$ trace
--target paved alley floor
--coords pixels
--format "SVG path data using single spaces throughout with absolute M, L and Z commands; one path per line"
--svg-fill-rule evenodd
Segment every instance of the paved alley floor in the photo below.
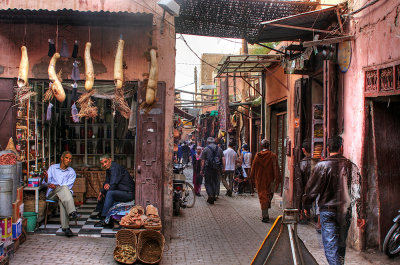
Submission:
M 229 197 L 224 196 L 225 192 L 221 189 L 220 199 L 213 205 L 206 204 L 206 192 L 202 189 L 202 197 L 197 197 L 194 208 L 181 210 L 181 215 L 173 218 L 173 237 L 166 247 L 161 265 L 186 264 L 249 265 L 272 224 L 265 224 L 261 222 L 259 203 L 257 196 L 250 195 Z M 115 246 L 115 239 L 111 238 L 82 236 L 69 238 L 51 235 L 29 235 L 27 240 L 16 253 L 10 264 L 28 264 L 32 265 L 47 264 L 77 264 L 81 265 L 90 264 L 117 264 L 113 259 L 113 250 Z M 323 251 L 321 237 L 312 226 L 304 225 L 299 225 L 299 235 L 319 264 L 327 264 Z M 348 248 L 346 256 L 346 265 L 380 264 L 400 264 L 400 258 L 390 260 L 381 254 L 361 254 Z M 270 214 L 271 219 L 275 219 L 282 211 L 278 206 L 280 201 L 275 199 Z M 190 176 L 190 168 L 184 172 Z

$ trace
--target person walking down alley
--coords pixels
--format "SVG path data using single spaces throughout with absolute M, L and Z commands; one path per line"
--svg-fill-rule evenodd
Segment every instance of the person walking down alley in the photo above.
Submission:
M 66 236 L 72 236 L 73 234 L 69 226 L 69 218 L 76 220 L 80 217 L 76 210 L 73 197 L 73 193 L 72 188 L 74 184 L 76 178 L 76 174 L 74 170 L 69 166 L 72 160 L 72 154 L 68 151 L 62 152 L 60 163 L 50 166 L 47 172 L 48 176 L 47 184 L 48 188 L 46 195 L 47 199 L 54 201 L 58 201 L 60 209 L 60 217 L 62 230 Z
M 257 190 L 261 207 L 262 215 L 262 222 L 269 223 L 269 216 L 268 209 L 271 208 L 271 202 L 274 193 L 277 189 L 281 181 L 280 173 L 277 156 L 269 150 L 270 146 L 269 140 L 263 139 L 260 144 L 262 150 L 256 154 L 252 164 L 251 170 L 250 177 L 254 182 Z
M 305 188 L 305 193 L 303 196 L 303 203 L 305 207 L 310 206 L 313 201 L 320 195 L 319 200 L 322 240 L 325 252 L 326 259 L 330 265 L 343 265 L 345 258 L 347 236 L 351 221 L 352 208 L 355 204 L 357 215 L 357 225 L 363 229 L 366 220 L 361 217 L 360 189 L 360 177 L 358 169 L 353 163 L 342 155 L 343 150 L 342 139 L 339 135 L 328 139 L 328 146 L 327 150 L 330 155 L 325 160 L 320 162 L 316 165 L 308 182 Z
M 206 190 L 208 197 L 207 201 L 209 204 L 213 204 L 218 194 L 219 188 L 219 176 L 222 166 L 224 162 L 224 155 L 222 149 L 217 146 L 213 137 L 207 137 L 207 145 L 204 149 L 201 155 L 202 164 L 202 168 L 201 173 L 204 177 Z
M 227 191 L 226 190 L 226 195 L 231 197 L 232 195 L 233 180 L 236 164 L 238 162 L 239 162 L 237 153 L 234 150 L 234 146 L 233 142 L 229 142 L 228 147 L 223 153 L 224 153 L 224 157 L 225 163 L 224 162 L 223 172 L 221 175 L 221 179 L 223 184 Z
M 190 153 L 190 149 L 187 143 L 183 143 L 182 148 L 182 162 L 184 165 L 188 165 L 189 161 Z
M 243 168 L 248 178 L 248 183 L 250 190 L 250 194 L 253 195 L 254 195 L 254 184 L 252 180 L 248 176 L 250 176 L 251 168 L 252 153 L 249 150 L 249 148 L 247 144 L 243 144 L 241 153 L 240 158 L 241 164 L 242 162 L 242 168 Z
M 303 215 L 304 210 L 310 210 L 304 208 L 302 203 L 302 199 L 304 194 L 304 189 L 311 175 L 312 170 L 317 162 L 317 160 L 311 157 L 311 140 L 312 139 L 308 138 L 303 141 L 302 146 L 302 151 L 305 157 L 296 165 L 295 170 L 294 186 L 295 192 L 295 206 L 300 212 L 300 218 L 301 222 L 306 222 L 307 217 Z
M 100 161 L 102 169 L 106 170 L 106 178 L 102 189 L 99 193 L 98 197 L 98 201 L 96 209 L 99 213 L 98 216 L 101 220 L 94 225 L 96 227 L 101 227 L 106 226 L 105 219 L 109 210 L 115 202 L 129 202 L 134 200 L 135 194 L 135 184 L 132 178 L 129 173 L 124 167 L 113 161 L 109 155 L 105 154 L 100 157 Z
M 202 147 L 198 146 L 197 146 L 195 155 L 194 156 L 192 161 L 193 167 L 193 177 L 194 191 L 197 196 L 201 196 L 200 193 L 203 177 L 201 173 L 201 159 Z

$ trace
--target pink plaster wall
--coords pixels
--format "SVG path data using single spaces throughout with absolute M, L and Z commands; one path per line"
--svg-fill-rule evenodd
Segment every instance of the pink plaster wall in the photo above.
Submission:
M 347 30 L 349 34 L 354 34 L 356 38 L 352 43 L 352 55 L 350 68 L 347 73 L 342 74 L 344 78 L 344 131 L 343 135 L 344 143 L 344 155 L 350 159 L 361 168 L 362 162 L 363 133 L 365 121 L 364 115 L 365 111 L 364 107 L 365 101 L 363 92 L 364 90 L 364 72 L 363 67 L 374 66 L 400 59 L 400 26 L 400 2 L 397 0 L 389 0 L 385 1 L 380 1 L 374 5 L 365 9 L 354 16 L 351 20 Z M 359 250 L 362 245 L 361 233 L 355 224 L 357 219 L 353 218 L 352 226 L 350 230 L 349 237 L 350 245 Z M 351 8 L 355 10 L 363 6 L 368 1 L 362 0 Z
M 364 74 L 363 67 L 377 65 L 400 59 L 400 26 L 400 2 L 397 0 L 389 0 L 387 1 L 381 1 L 355 15 L 350 22 L 350 26 L 348 30 L 350 34 L 355 34 L 356 40 L 352 42 L 352 53 L 351 64 L 348 72 L 344 74 L 344 85 L 345 89 L 344 100 L 344 132 L 343 136 L 344 140 L 344 154 L 360 167 L 361 162 L 362 133 L 364 125 L 364 98 L 363 94 L 364 84 Z M 363 0 L 356 6 L 352 9 L 357 9 L 364 5 L 367 1 Z

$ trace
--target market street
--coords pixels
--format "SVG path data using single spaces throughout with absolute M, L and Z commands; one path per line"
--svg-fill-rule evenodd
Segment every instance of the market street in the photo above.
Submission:
M 259 202 L 257 196 L 248 195 L 229 197 L 222 195 L 226 192 L 221 188 L 221 196 L 213 206 L 206 203 L 204 187 L 201 197 L 197 197 L 194 208 L 181 210 L 181 216 L 173 218 L 173 236 L 171 240 L 165 247 L 164 255 L 160 264 L 164 265 L 181 264 L 213 264 L 224 265 L 241 264 L 245 265 L 250 263 L 269 229 L 273 223 L 264 224 L 260 220 Z M 29 235 L 27 240 L 16 253 L 10 264 L 28 264 L 32 265 L 59 264 L 116 264 L 113 258 L 113 250 L 115 246 L 115 238 L 81 236 L 69 238 L 62 236 L 40 235 Z M 327 264 L 322 246 L 321 237 L 311 225 L 299 225 L 298 233 L 319 264 Z M 347 247 L 346 261 L 347 265 L 372 264 L 380 265 L 387 264 L 400 264 L 400 257 L 390 260 L 381 253 L 368 254 L 357 252 Z M 281 212 L 279 205 L 280 199 L 274 199 L 271 214 L 271 219 L 275 219 Z M 191 168 L 187 168 L 185 172 L 190 182 Z

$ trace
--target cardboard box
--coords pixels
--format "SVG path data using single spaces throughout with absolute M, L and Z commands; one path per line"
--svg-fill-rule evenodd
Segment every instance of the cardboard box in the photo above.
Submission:
M 19 200 L 22 204 L 23 200 L 23 189 L 24 187 L 22 186 L 18 188 L 17 191 L 17 200 Z
M 15 223 L 20 217 L 19 201 L 15 201 L 17 202 L 12 203 L 12 222 Z
M 12 240 L 12 217 L 6 217 L 0 219 L 0 226 L 2 230 L 1 241 L 6 242 Z
M 76 178 L 72 189 L 74 192 L 75 193 L 86 193 L 86 178 L 82 177 L 80 178 Z
M 85 193 L 80 193 L 74 192 L 73 196 L 75 205 L 82 205 L 84 203 L 85 199 Z
M 18 221 L 12 224 L 12 236 L 13 240 L 15 240 L 19 238 L 22 233 L 22 220 L 21 217 Z

